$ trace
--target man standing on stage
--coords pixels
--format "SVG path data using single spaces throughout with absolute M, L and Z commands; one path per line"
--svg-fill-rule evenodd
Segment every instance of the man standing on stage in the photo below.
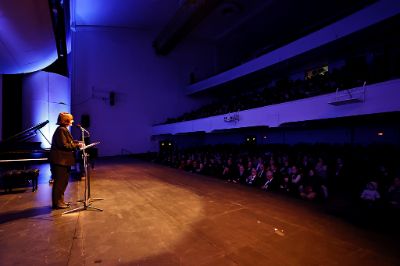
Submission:
M 53 209 L 61 209 L 68 208 L 69 204 L 64 201 L 64 193 L 67 188 L 71 166 L 75 164 L 75 152 L 78 148 L 83 147 L 83 143 L 74 140 L 68 128 L 74 123 L 73 116 L 67 112 L 61 112 L 58 117 L 57 121 L 58 127 L 53 134 L 49 160 L 52 174 L 54 180 L 52 192 L 52 205 Z

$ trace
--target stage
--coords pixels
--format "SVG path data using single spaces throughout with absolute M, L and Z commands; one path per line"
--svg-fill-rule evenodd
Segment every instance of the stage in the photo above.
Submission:
M 398 250 L 398 235 L 386 231 L 375 230 L 350 222 L 346 219 L 327 212 L 322 203 L 315 204 L 275 193 L 270 193 L 244 186 L 223 181 L 125 157 L 99 159 L 92 172 L 91 196 L 105 199 L 93 202 L 93 206 L 101 208 L 105 211 L 89 210 L 63 215 L 64 210 L 51 210 L 51 186 L 48 182 L 50 174 L 47 163 L 41 166 L 38 192 L 31 192 L 29 187 L 15 189 L 13 193 L 0 193 L 0 265 L 7 265 L 181 265 L 396 265 L 400 265 L 400 254 Z M 70 180 L 65 199 L 73 202 L 72 208 L 83 206 L 78 200 L 83 197 L 84 181 Z

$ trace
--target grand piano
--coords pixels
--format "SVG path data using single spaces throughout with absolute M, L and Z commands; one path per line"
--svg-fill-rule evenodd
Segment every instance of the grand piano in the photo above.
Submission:
M 29 180 L 32 184 L 32 189 L 34 192 L 37 188 L 37 182 L 39 171 L 38 169 L 31 168 L 31 165 L 47 161 L 49 156 L 49 150 L 41 148 L 41 142 L 29 141 L 39 133 L 43 135 L 40 130 L 42 128 L 50 122 L 47 120 L 40 123 L 22 131 L 0 142 L 0 172 L 1 182 L 0 184 L 6 191 L 11 189 L 16 183 L 24 179 Z

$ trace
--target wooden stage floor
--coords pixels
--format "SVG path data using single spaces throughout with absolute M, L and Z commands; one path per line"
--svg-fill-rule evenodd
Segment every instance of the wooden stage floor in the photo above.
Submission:
M 48 165 L 42 165 L 39 180 L 39 190 L 35 192 L 21 188 L 10 194 L 0 193 L 0 265 L 288 265 L 400 265 L 400 253 L 398 249 L 398 235 L 367 229 L 326 212 L 317 204 L 311 204 L 279 194 L 270 193 L 208 177 L 192 174 L 162 166 L 127 158 L 104 158 L 96 162 L 96 167 L 92 174 L 91 195 L 105 200 L 93 202 L 93 206 L 104 209 L 104 211 L 87 210 L 64 215 L 62 210 L 51 210 L 51 187 L 48 183 L 49 175 Z M 65 199 L 73 201 L 73 207 L 83 206 L 77 200 L 83 197 L 84 182 L 70 180 Z

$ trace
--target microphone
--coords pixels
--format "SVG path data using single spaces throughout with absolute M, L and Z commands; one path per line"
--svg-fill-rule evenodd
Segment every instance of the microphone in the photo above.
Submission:
M 81 126 L 81 124 L 76 124 L 76 128 L 77 127 L 83 131 L 87 133 L 88 136 L 90 136 L 90 132 Z

